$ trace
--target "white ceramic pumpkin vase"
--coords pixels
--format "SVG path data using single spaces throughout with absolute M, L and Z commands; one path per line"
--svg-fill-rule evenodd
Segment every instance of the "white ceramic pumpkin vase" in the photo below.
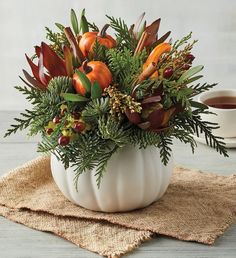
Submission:
M 156 148 L 151 146 L 145 149 L 140 149 L 129 146 L 123 148 L 118 152 L 112 156 L 108 163 L 107 167 L 101 182 L 100 188 L 97 187 L 96 177 L 94 175 L 96 170 L 87 171 L 80 175 L 78 182 L 78 191 L 76 190 L 74 182 L 75 173 L 72 167 L 65 170 L 65 169 L 61 161 L 59 161 L 53 154 L 51 157 L 51 169 L 53 177 L 57 185 L 66 198 L 72 202 L 85 208 L 96 211 L 109 212 L 123 212 L 145 207 L 156 201 L 163 196 L 169 184 L 173 168 L 173 158 L 171 157 L 167 166 L 164 166 L 161 161 L 159 155 L 159 150 Z

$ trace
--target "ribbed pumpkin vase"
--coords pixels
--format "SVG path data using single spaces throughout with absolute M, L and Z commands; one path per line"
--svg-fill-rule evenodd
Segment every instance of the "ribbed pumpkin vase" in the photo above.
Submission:
M 51 169 L 53 177 L 57 185 L 66 198 L 72 202 L 85 208 L 96 211 L 109 212 L 123 212 L 145 207 L 156 201 L 163 196 L 169 184 L 173 168 L 173 158 L 171 157 L 167 166 L 164 166 L 161 161 L 159 155 L 159 149 L 153 147 L 149 147 L 145 149 L 140 149 L 128 146 L 123 148 L 118 152 L 112 156 L 108 163 L 107 167 L 101 182 L 100 188 L 97 187 L 96 177 L 94 175 L 96 170 L 87 171 L 80 175 L 78 182 L 78 190 L 76 190 L 74 182 L 75 174 L 73 168 L 65 169 L 61 161 L 59 161 L 53 154 L 51 157 Z

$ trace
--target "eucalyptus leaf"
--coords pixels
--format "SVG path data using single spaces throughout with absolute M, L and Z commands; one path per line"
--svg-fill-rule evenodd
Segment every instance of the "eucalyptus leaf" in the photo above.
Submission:
M 81 13 L 80 18 L 80 23 L 79 32 L 81 32 L 82 28 L 82 16 L 85 16 L 85 8 L 84 8 Z
M 83 34 L 89 31 L 88 23 L 86 18 L 83 14 L 81 17 L 80 26 L 80 28 L 82 32 L 82 34 Z
M 198 80 L 204 76 L 202 75 L 199 75 L 195 76 L 191 78 L 189 80 L 188 79 L 186 83 L 188 84 Z
M 71 18 L 70 16 L 71 20 L 72 27 L 76 36 L 77 35 L 79 34 L 78 20 L 75 12 L 72 8 L 71 10 Z
M 91 88 L 91 98 L 93 99 L 100 98 L 102 94 L 102 89 L 98 82 L 96 81 L 95 81 Z
M 181 75 L 181 76 L 178 80 L 178 81 L 176 82 L 181 83 L 187 80 L 193 76 L 194 75 L 201 71 L 204 67 L 205 66 L 200 65 L 199 66 L 193 67 L 191 68 Z
M 55 23 L 56 26 L 59 30 L 64 31 L 65 26 L 63 26 L 63 25 L 59 23 Z
M 85 87 L 86 93 L 90 93 L 91 91 L 91 83 L 89 79 L 88 78 L 85 73 L 81 72 L 80 70 L 76 70 L 76 74 L 77 74 L 83 86 Z
M 89 99 L 85 97 L 78 94 L 68 93 L 62 93 L 61 95 L 66 101 L 77 102 L 84 102 L 89 100 Z

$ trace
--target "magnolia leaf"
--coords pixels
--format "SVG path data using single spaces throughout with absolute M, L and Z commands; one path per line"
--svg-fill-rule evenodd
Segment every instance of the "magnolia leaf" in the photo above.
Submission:
M 65 27 L 63 25 L 59 23 L 55 23 L 56 27 L 63 32 Z
M 100 98 L 102 94 L 102 89 L 98 82 L 96 81 L 95 81 L 91 88 L 91 98 L 93 99 Z
M 83 14 L 81 17 L 80 26 L 82 33 L 83 34 L 89 31 L 88 23 L 86 18 Z
M 193 67 L 188 70 L 182 74 L 180 78 L 179 78 L 177 82 L 180 83 L 185 81 L 192 77 L 194 75 L 201 71 L 204 67 L 205 66 L 200 65 L 199 66 Z
M 210 108 L 206 105 L 202 103 L 196 101 L 190 100 L 190 103 L 192 107 L 202 109 L 207 109 Z
M 71 11 L 71 17 L 70 15 L 72 27 L 75 34 L 76 35 L 80 34 L 79 33 L 78 20 L 75 12 L 72 8 Z
M 81 72 L 80 70 L 76 70 L 76 74 L 77 74 L 83 86 L 85 87 L 86 93 L 90 93 L 91 91 L 91 83 L 89 79 L 88 78 L 85 73 Z
M 89 100 L 89 99 L 85 97 L 78 94 L 68 93 L 62 93 L 61 95 L 66 101 L 77 102 L 84 102 Z

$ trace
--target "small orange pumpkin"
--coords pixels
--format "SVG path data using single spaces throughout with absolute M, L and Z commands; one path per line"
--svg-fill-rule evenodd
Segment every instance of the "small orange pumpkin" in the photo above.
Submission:
M 87 32 L 83 34 L 79 42 L 79 47 L 85 57 L 88 57 L 88 54 L 93 51 L 93 47 L 96 40 L 102 45 L 108 48 L 112 48 L 116 46 L 116 42 L 111 36 L 106 33 L 106 31 L 109 26 L 107 23 L 102 29 L 100 32 Z
M 106 88 L 111 84 L 112 80 L 112 75 L 106 64 L 100 61 L 89 61 L 91 62 L 84 61 L 82 65 L 79 69 L 80 71 L 84 72 L 90 81 L 92 85 L 95 81 L 99 83 L 99 84 L 103 91 Z M 84 96 L 85 96 L 86 92 L 86 90 L 84 86 L 79 78 L 79 76 L 75 73 L 73 76 L 73 84 L 75 88 L 76 92 Z

